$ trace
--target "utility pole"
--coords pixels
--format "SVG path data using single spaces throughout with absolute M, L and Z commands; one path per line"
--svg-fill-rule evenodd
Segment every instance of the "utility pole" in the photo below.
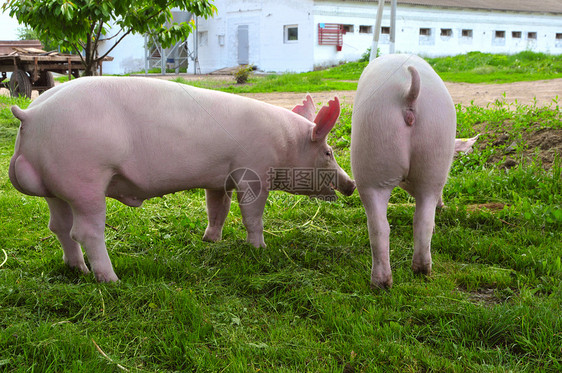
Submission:
M 382 18 L 384 7 L 384 0 L 379 0 L 378 5 L 377 15 L 375 23 L 375 27 L 371 49 L 370 56 L 370 61 L 374 60 L 375 59 L 377 55 L 378 45 L 380 34 Z
M 391 9 L 390 30 L 390 46 L 389 53 L 391 54 L 395 53 L 395 47 L 396 25 L 396 16 L 397 0 L 392 0 L 391 5 Z
M 384 0 L 379 0 L 378 5 L 377 14 L 374 28 L 375 27 L 371 49 L 370 57 L 370 61 L 376 58 L 377 54 L 378 46 L 380 35 L 382 19 L 384 8 Z M 395 52 L 395 46 L 396 24 L 396 16 L 397 0 L 391 0 L 391 8 L 390 31 L 390 44 L 389 51 L 391 54 Z

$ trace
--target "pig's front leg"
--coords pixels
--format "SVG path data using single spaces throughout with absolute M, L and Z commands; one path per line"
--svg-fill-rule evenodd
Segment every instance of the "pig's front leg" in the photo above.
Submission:
M 85 274 L 89 273 L 89 270 L 86 265 L 79 243 L 73 240 L 70 235 L 73 224 L 73 213 L 71 208 L 66 201 L 56 198 L 45 198 L 49 206 L 50 214 L 49 228 L 57 237 L 63 249 L 63 260 L 69 267 L 78 269 Z
M 101 195 L 97 198 L 84 198 L 70 204 L 73 212 L 73 225 L 70 234 L 73 240 L 79 242 L 84 249 L 96 279 L 101 282 L 108 282 L 117 281 L 118 278 L 113 269 L 105 244 L 104 234 L 106 211 L 105 196 Z M 82 189 L 85 194 L 88 192 Z
M 219 241 L 222 237 L 222 229 L 230 208 L 232 192 L 223 190 L 212 190 L 208 189 L 205 191 L 208 217 L 208 225 L 202 240 L 213 242 Z
M 387 208 L 391 193 L 391 189 L 358 188 L 362 202 L 366 212 L 372 256 L 371 286 L 379 288 L 386 289 L 392 287 L 392 277 L 389 254 L 389 245 L 390 227 L 387 218 Z
M 266 246 L 263 235 L 263 214 L 268 194 L 268 190 L 262 189 L 258 197 L 251 202 L 241 200 L 241 194 L 237 193 L 239 203 L 243 221 L 245 227 L 247 232 L 247 241 L 255 247 L 257 248 Z

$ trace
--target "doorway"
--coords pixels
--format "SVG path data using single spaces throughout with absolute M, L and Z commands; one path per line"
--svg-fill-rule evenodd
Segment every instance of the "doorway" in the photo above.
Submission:
M 238 45 L 238 65 L 245 65 L 249 64 L 249 25 L 238 25 L 237 33 Z

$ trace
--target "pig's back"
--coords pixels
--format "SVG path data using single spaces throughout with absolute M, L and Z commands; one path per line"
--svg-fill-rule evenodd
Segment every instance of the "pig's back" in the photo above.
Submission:
M 273 122 L 274 117 L 286 115 L 277 111 L 282 108 L 270 107 L 263 111 L 263 103 L 242 97 L 149 78 L 93 77 L 84 77 L 59 86 L 45 99 L 32 103 L 27 111 L 30 119 L 26 126 L 26 137 L 55 139 L 58 144 L 65 141 L 70 145 L 85 146 L 79 142 L 125 152 L 140 148 L 143 152 L 137 156 L 150 158 L 150 154 L 166 149 L 172 154 L 177 150 L 177 156 L 187 155 L 184 148 L 189 148 L 192 153 L 201 152 L 209 154 L 219 152 L 229 155 L 247 148 L 255 148 L 261 144 L 274 139 L 282 142 L 285 131 Z
M 287 110 L 239 96 L 201 89 L 155 79 L 141 78 L 94 77 L 78 79 L 58 87 L 46 97 L 31 104 L 26 112 L 19 137 L 20 145 L 18 150 L 41 175 L 61 174 L 72 175 L 91 168 L 120 176 L 129 189 L 135 189 L 141 198 L 164 194 L 176 190 L 198 187 L 221 187 L 225 176 L 233 169 L 244 167 L 255 169 L 273 164 L 279 156 L 278 146 L 287 142 L 291 134 L 289 117 L 297 115 Z
M 411 55 L 389 55 L 378 58 L 368 65 L 361 76 L 355 101 L 352 125 L 352 139 L 351 152 L 360 168 L 369 170 L 368 174 L 382 173 L 381 179 L 394 183 L 410 176 L 418 169 L 428 168 L 447 169 L 453 156 L 456 125 L 456 115 L 453 102 L 443 82 L 430 66 L 421 58 Z M 415 120 L 410 124 L 405 119 L 405 112 L 408 108 L 406 99 L 412 85 L 412 74 L 408 69 L 410 65 L 414 67 L 419 75 L 420 85 L 419 93 L 413 107 Z

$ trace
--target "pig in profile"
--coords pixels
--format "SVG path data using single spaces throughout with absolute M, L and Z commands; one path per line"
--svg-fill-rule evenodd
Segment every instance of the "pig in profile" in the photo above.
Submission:
M 352 120 L 351 160 L 353 174 L 357 184 L 357 188 L 366 211 L 372 256 L 371 284 L 376 287 L 387 288 L 393 284 L 389 256 L 389 238 L 390 228 L 387 218 L 387 207 L 392 189 L 399 185 L 416 199 L 416 207 L 413 221 L 414 239 L 412 270 L 417 273 L 430 274 L 432 265 L 430 249 L 436 206 L 441 203 L 441 193 L 446 181 L 455 150 L 466 151 L 466 144 L 455 140 L 456 124 L 456 111 L 450 95 L 441 79 L 425 61 L 413 55 L 388 55 L 376 59 L 367 66 L 359 81 Z
M 335 196 L 334 188 L 347 195 L 352 194 L 355 184 L 338 165 L 326 140 L 339 115 L 340 109 L 337 97 L 316 114 L 310 97 L 292 111 L 240 96 L 196 88 L 155 79 L 140 78 L 96 77 L 78 79 L 54 88 L 38 98 L 25 111 L 15 106 L 11 109 L 21 123 L 9 169 L 10 180 L 16 189 L 25 194 L 45 197 L 50 210 L 49 228 L 55 233 L 63 248 L 65 262 L 70 266 L 88 272 L 80 246 L 84 249 L 96 279 L 100 281 L 114 281 L 118 280 L 109 258 L 104 239 L 107 196 L 130 206 L 140 206 L 144 200 L 169 193 L 195 188 L 206 188 L 208 223 L 203 239 L 210 241 L 221 240 L 223 226 L 231 203 L 231 191 L 236 188 L 248 242 L 257 247 L 264 246 L 262 216 L 269 190 L 274 189 L 331 198 Z M 307 170 L 313 173 L 329 170 L 332 174 L 305 188 L 298 188 L 285 182 L 279 182 L 276 170 L 285 170 L 283 176 L 294 170 Z

